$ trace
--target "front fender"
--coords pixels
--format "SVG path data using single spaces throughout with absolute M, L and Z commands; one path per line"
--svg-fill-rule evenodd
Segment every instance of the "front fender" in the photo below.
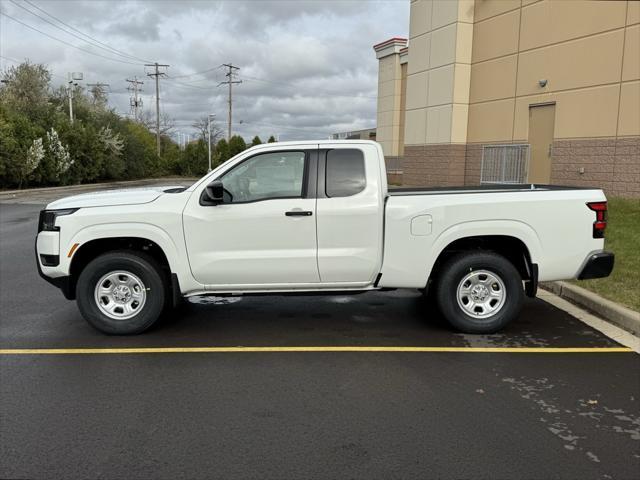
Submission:
M 77 242 L 79 251 L 84 245 L 93 240 L 128 237 L 141 238 L 154 242 L 161 248 L 167 259 L 171 272 L 177 274 L 182 293 L 203 289 L 202 285 L 195 281 L 189 269 L 185 247 L 177 244 L 182 238 L 175 239 L 166 231 L 155 225 L 139 222 L 122 222 L 120 223 L 108 223 L 92 225 L 82 228 L 69 236 L 60 238 L 60 265 L 56 268 L 59 274 L 55 276 L 69 275 L 73 254 L 70 258 L 67 253 Z

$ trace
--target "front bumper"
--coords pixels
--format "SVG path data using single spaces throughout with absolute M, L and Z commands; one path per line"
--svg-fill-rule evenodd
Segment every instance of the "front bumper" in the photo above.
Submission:
M 42 269 L 41 260 L 38 255 L 37 238 L 36 236 L 35 251 L 35 258 L 39 275 L 45 280 L 49 283 L 55 286 L 61 290 L 66 299 L 72 300 L 75 299 L 75 287 L 72 281 L 70 276 L 50 277 L 44 274 Z
M 613 252 L 601 252 L 590 255 L 578 276 L 578 280 L 601 278 L 609 276 L 613 269 L 615 257 Z

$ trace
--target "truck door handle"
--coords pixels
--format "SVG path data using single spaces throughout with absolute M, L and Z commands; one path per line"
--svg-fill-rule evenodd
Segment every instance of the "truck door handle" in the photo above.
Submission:
M 285 212 L 285 215 L 288 216 L 310 216 L 312 215 L 312 211 L 294 210 L 290 211 Z

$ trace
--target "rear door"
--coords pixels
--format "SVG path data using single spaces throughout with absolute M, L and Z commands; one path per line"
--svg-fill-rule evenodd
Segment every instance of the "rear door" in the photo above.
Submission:
M 323 144 L 319 152 L 318 173 L 317 221 L 318 241 L 318 265 L 321 281 L 325 283 L 348 283 L 356 285 L 364 285 L 372 283 L 380 269 L 382 257 L 382 249 L 384 200 L 382 194 L 380 163 L 385 160 L 378 158 L 378 150 L 374 144 L 367 143 L 355 144 Z

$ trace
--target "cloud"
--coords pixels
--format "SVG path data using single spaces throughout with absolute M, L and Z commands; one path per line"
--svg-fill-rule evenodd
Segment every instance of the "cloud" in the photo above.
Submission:
M 160 39 L 160 15 L 154 11 L 149 11 L 141 15 L 132 15 L 125 19 L 111 25 L 111 27 L 105 32 L 110 36 L 121 34 L 123 36 L 136 41 L 156 41 Z
M 2 11 L 37 29 L 110 60 L 78 50 L 46 37 L 5 17 L 0 18 L 0 53 L 4 56 L 47 64 L 53 70 L 55 82 L 62 82 L 68 71 L 83 71 L 86 83 L 105 82 L 111 85 L 110 105 L 121 113 L 129 113 L 129 99 L 125 79 L 135 76 L 143 80 L 144 110 L 154 107 L 155 86 L 142 64 L 151 61 L 168 64 L 168 77 L 160 80 L 162 110 L 176 119 L 177 131 L 190 132 L 193 119 L 215 112 L 221 126 L 226 126 L 227 87 L 217 85 L 226 79 L 220 64 L 230 62 L 240 67 L 238 78 L 244 83 L 234 86 L 234 130 L 247 138 L 277 134 L 284 139 L 323 138 L 334 132 L 374 126 L 376 120 L 377 64 L 372 45 L 393 36 L 404 36 L 408 30 L 409 0 L 378 2 L 350 1 L 239 1 L 217 2 L 190 0 L 125 2 L 97 1 L 29 0 L 35 5 L 102 43 L 92 42 L 23 1 L 20 5 L 60 26 L 61 30 L 8 1 L 1 0 Z M 3 68 L 11 62 L 1 58 Z

